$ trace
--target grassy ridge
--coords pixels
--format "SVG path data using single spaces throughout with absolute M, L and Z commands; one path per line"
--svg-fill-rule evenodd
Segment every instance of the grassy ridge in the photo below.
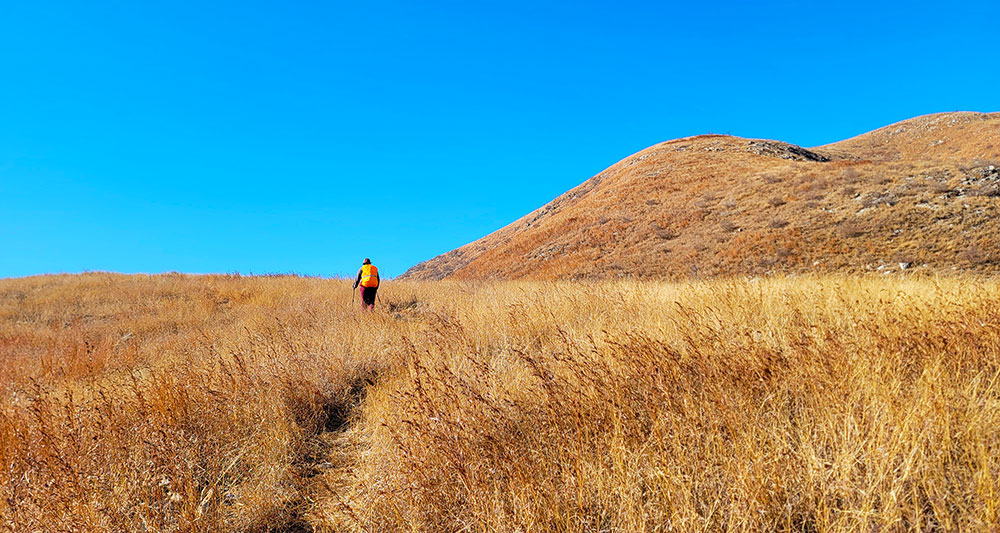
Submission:
M 839 143 L 807 149 L 775 141 L 706 134 L 659 143 L 625 158 L 543 206 L 489 235 L 412 267 L 401 277 L 416 280 L 587 280 L 633 278 L 674 281 L 752 275 L 853 275 L 902 270 L 949 275 L 961 272 L 995 275 L 1000 269 L 1000 145 L 1000 115 L 962 112 L 920 116 Z
M 1000 284 L 990 280 L 821 277 L 682 283 L 395 283 L 385 287 L 383 311 L 368 315 L 352 309 L 346 283 L 297 278 L 90 275 L 0 280 L 0 516 L 6 529 L 204 531 L 313 527 L 334 531 L 531 531 L 780 530 L 851 531 L 885 526 L 892 530 L 991 530 L 1000 522 Z

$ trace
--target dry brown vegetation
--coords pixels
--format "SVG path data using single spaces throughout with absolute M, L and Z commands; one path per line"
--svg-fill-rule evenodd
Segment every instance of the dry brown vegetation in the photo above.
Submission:
M 381 309 L 369 314 L 350 307 L 349 282 L 292 277 L 84 275 L 0 280 L 0 531 L 668 531 L 857 531 L 996 530 L 1000 516 L 1000 282 L 975 278 L 925 279 L 820 277 L 665 282 L 400 282 L 386 284 Z
M 939 273 L 1000 271 L 1000 150 L 1000 113 L 946 113 L 915 118 L 837 143 L 807 150 L 785 143 L 708 134 L 661 143 L 626 158 L 539 209 L 486 237 L 413 267 L 403 277 L 414 279 L 595 279 L 635 278 L 680 280 L 695 277 L 779 273 L 858 273 L 899 269 L 898 262 L 910 263 L 907 270 Z

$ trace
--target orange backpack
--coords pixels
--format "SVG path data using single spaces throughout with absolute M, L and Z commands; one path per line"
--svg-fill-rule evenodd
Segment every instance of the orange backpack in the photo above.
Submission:
M 364 287 L 376 287 L 379 285 L 378 270 L 374 265 L 368 264 L 362 266 L 361 279 L 360 285 Z

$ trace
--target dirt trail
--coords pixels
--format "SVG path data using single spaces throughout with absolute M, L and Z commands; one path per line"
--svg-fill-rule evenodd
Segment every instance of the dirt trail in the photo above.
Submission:
M 269 530 L 284 533 L 298 533 L 320 531 L 318 524 L 326 521 L 316 506 L 317 501 L 327 501 L 344 493 L 358 447 L 356 440 L 352 437 L 349 413 L 343 413 L 339 408 L 327 421 L 319 431 L 307 439 L 302 451 L 294 462 L 295 468 L 292 481 L 296 496 L 288 501 L 281 514 Z M 356 397 L 359 402 L 363 394 L 359 392 Z

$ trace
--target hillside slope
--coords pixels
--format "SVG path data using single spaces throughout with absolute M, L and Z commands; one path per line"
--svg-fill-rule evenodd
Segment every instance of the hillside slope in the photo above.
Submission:
M 774 273 L 892 271 L 995 271 L 1000 269 L 1000 218 L 1000 113 L 954 112 L 917 117 L 833 144 L 807 149 L 782 142 L 706 134 L 657 144 L 623 160 L 511 224 L 476 241 L 410 268 L 402 279 L 576 279 L 630 277 L 664 279 Z

